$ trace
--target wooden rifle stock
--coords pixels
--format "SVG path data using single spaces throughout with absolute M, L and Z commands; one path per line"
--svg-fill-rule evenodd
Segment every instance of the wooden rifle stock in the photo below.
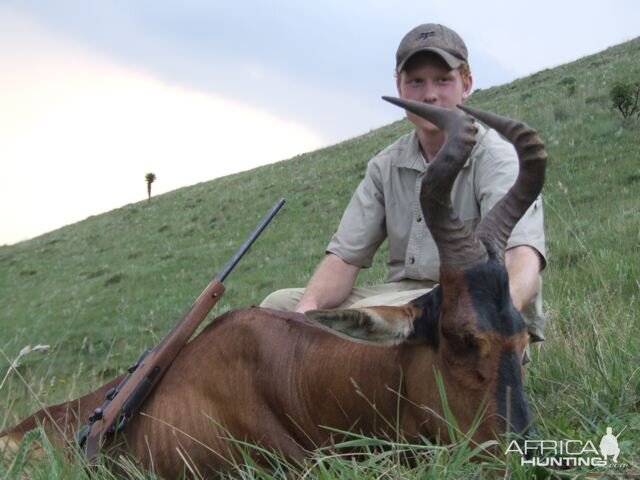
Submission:
M 184 316 L 154 349 L 145 351 L 129 369 L 129 373 L 123 379 L 118 386 L 107 392 L 104 404 L 95 410 L 89 419 L 89 423 L 79 431 L 77 441 L 91 464 L 95 461 L 104 443 L 123 428 L 136 412 L 170 366 L 172 362 L 225 291 L 222 283 L 231 271 L 283 205 L 285 199 L 279 199 L 261 221 L 257 227 L 220 272 L 214 278 L 196 300 Z

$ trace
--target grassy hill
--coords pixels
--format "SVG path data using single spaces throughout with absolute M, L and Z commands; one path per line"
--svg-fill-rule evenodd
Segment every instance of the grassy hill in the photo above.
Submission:
M 154 344 L 177 320 L 277 198 L 284 196 L 288 203 L 227 281 L 227 292 L 214 312 L 259 303 L 266 294 L 278 288 L 303 285 L 318 262 L 351 194 L 364 173 L 367 160 L 411 127 L 403 120 L 340 144 L 264 167 L 185 188 L 97 216 L 16 245 L 0 248 L 0 430 L 42 404 L 57 402 L 79 395 L 121 372 L 147 346 Z M 548 147 L 550 158 L 544 194 L 549 261 L 545 274 L 545 307 L 548 318 L 547 341 L 535 351 L 526 386 L 544 438 L 592 440 L 596 445 L 608 425 L 620 435 L 621 461 L 637 468 L 640 451 L 640 167 L 640 121 L 626 122 L 610 107 L 609 91 L 615 80 L 640 80 L 640 38 L 591 56 L 497 87 L 473 93 L 470 105 L 520 118 L 536 128 Z M 32 353 L 21 358 L 17 373 L 7 368 L 23 346 L 31 344 L 51 344 L 49 354 Z M 383 281 L 386 249 L 378 253 L 376 266 L 362 274 L 359 283 Z

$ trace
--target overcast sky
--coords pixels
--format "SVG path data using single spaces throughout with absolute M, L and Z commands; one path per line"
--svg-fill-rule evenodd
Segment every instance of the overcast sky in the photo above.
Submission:
M 0 244 L 17 242 L 82 218 L 146 198 L 145 173 L 156 173 L 155 194 L 286 158 L 346 139 L 401 118 L 402 112 L 378 99 L 383 95 L 396 93 L 393 75 L 395 50 L 402 36 L 417 24 L 428 22 L 444 23 L 459 32 L 468 45 L 475 86 L 483 89 L 597 52 L 640 35 L 640 1 L 584 1 L 399 1 L 217 1 L 213 0 L 151 1 L 112 0 L 22 1 L 0 0 Z

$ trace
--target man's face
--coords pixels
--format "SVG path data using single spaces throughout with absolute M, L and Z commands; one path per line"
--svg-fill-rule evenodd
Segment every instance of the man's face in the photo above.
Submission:
M 472 86 L 472 79 L 470 73 L 465 79 L 458 69 L 452 70 L 439 56 L 429 53 L 421 53 L 413 56 L 407 63 L 404 69 L 397 77 L 397 85 L 399 96 L 405 99 L 423 102 L 442 107 L 454 109 L 457 104 L 462 104 L 468 96 Z M 418 128 L 427 132 L 434 132 L 439 131 L 436 126 L 412 113 L 407 112 L 407 118 Z

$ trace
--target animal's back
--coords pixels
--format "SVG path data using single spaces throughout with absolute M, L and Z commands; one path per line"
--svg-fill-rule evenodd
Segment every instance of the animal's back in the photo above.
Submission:
M 345 340 L 301 315 L 253 308 L 230 312 L 216 319 L 182 350 L 156 388 L 145 402 L 140 412 L 127 426 L 123 436 L 114 443 L 116 449 L 125 448 L 146 467 L 167 478 L 179 476 L 184 467 L 183 457 L 211 471 L 226 469 L 233 457 L 240 458 L 233 440 L 255 444 L 281 452 L 290 459 L 302 460 L 304 452 L 332 441 L 330 427 L 344 430 L 379 431 L 396 412 L 397 396 L 392 392 L 400 387 L 401 378 L 396 349 Z M 41 419 L 50 415 L 59 424 L 48 430 L 62 444 L 60 431 L 65 432 L 69 441 L 94 408 L 101 405 L 107 390 L 120 381 L 119 377 L 84 397 L 40 411 L 12 429 L 16 442 Z M 5 443 L 14 438 L 10 435 L 4 439 Z
M 224 468 L 235 445 L 230 437 L 281 452 L 290 458 L 301 460 L 305 450 L 327 443 L 333 434 L 325 426 L 347 430 L 359 425 L 363 431 L 371 431 L 384 424 L 382 415 L 394 416 L 397 399 L 386 384 L 399 385 L 401 377 L 393 349 L 347 341 L 314 324 L 303 316 L 251 308 L 231 312 L 217 319 L 183 350 L 143 408 L 142 413 L 129 425 L 127 436 L 135 456 L 160 469 L 170 471 L 181 463 L 175 448 L 179 444 L 188 458 L 201 465 L 209 465 L 213 471 Z M 388 412 L 370 415 L 374 403 L 381 411 L 389 404 Z M 160 458 L 148 459 L 149 445 L 154 453 L 162 452 Z

